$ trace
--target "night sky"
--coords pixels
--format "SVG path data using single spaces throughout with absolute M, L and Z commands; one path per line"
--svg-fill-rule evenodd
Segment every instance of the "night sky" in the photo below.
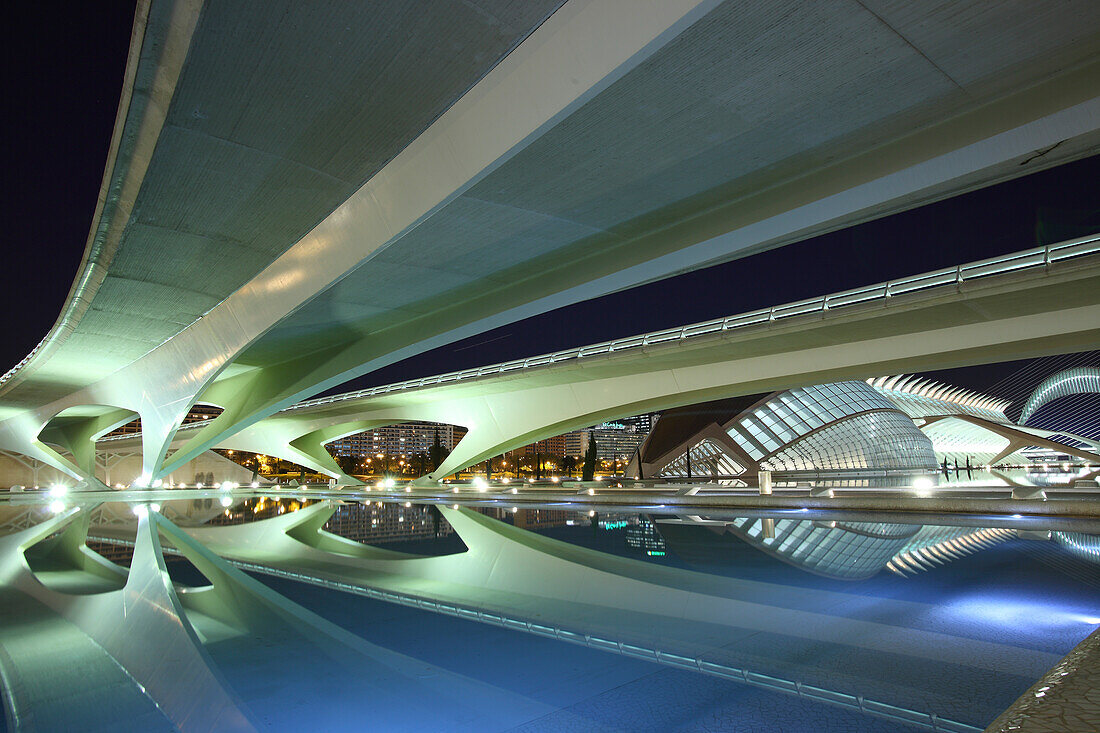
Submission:
M 1088 159 L 763 254 L 571 306 L 441 348 L 360 378 L 340 390 L 423 376 L 699 321 L 823 294 L 1000 254 L 1100 230 L 1100 155 Z M 3 85 L 9 121 L 3 160 L 7 275 L 4 281 L 8 302 L 17 304 L 6 324 L 0 355 L 0 372 L 19 361 L 45 335 L 57 317 L 79 265 L 94 210 L 119 97 L 132 23 L 133 6 L 123 2 L 5 5 Z M 940 375 L 966 387 L 985 389 L 1019 368 L 1019 363 L 958 370 Z

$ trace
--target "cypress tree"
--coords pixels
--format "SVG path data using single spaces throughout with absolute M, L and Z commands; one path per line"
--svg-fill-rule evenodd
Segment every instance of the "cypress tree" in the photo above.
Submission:
M 588 437 L 588 443 L 584 457 L 582 468 L 582 481 L 593 481 L 594 475 L 597 459 L 597 447 L 594 432 L 590 430 Z

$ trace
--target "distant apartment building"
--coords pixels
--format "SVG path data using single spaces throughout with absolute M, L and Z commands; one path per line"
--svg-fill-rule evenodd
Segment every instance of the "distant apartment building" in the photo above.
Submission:
M 598 459 L 603 460 L 630 459 L 648 436 L 655 421 L 655 416 L 641 415 L 607 422 L 593 427 L 590 431 L 596 441 Z
M 629 459 L 645 439 L 656 420 L 656 416 L 647 414 L 607 422 L 581 430 L 573 431 L 536 442 L 510 452 L 511 457 L 521 457 L 532 456 L 536 453 L 547 456 L 570 456 L 581 457 L 587 451 L 590 433 L 595 437 L 597 445 L 597 457 L 602 460 Z
M 381 453 L 388 456 L 397 456 L 428 452 L 438 435 L 440 443 L 445 450 L 450 451 L 467 432 L 465 428 L 452 425 L 417 421 L 377 428 L 341 438 L 329 444 L 329 452 L 337 456 L 371 456 Z
M 537 454 L 544 456 L 561 456 L 568 455 L 567 450 L 567 446 L 566 435 L 557 435 L 522 447 L 511 452 L 512 457 L 533 456 Z

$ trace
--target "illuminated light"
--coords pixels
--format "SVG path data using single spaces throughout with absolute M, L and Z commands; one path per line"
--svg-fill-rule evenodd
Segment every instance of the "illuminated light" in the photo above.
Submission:
M 534 484 L 535 483 L 535 479 L 532 478 L 528 480 L 530 484 Z
M 150 484 L 154 488 L 160 488 L 163 484 L 163 483 L 162 479 L 156 479 Z
M 161 508 L 159 503 L 154 503 L 150 504 L 150 506 L 151 511 L 159 512 L 160 508 Z
M 253 481 L 251 484 L 251 488 L 253 488 L 254 489 L 259 487 L 259 483 L 257 481 Z
M 202 485 L 204 484 L 200 482 L 196 484 L 196 488 L 198 489 L 202 489 L 204 485 Z
M 518 488 L 512 488 L 511 491 L 512 494 L 518 494 Z
M 557 483 L 559 482 L 559 478 L 556 476 L 551 477 L 551 479 L 552 482 Z
M 506 477 L 504 477 L 501 479 L 501 483 L 506 484 L 510 483 L 510 479 Z
M 138 505 L 134 506 L 132 510 L 134 515 L 138 517 L 144 517 L 148 515 L 148 507 L 144 505 Z
M 394 479 L 390 478 L 389 478 L 384 481 L 386 489 L 387 488 L 391 488 L 392 489 L 394 487 L 395 483 Z
M 407 493 L 412 491 L 412 488 L 409 486 L 408 485 L 405 489 L 405 490 Z
M 406 502 L 404 506 L 407 508 L 411 508 L 411 502 Z
M 594 496 L 595 493 L 594 488 L 589 488 L 587 491 L 588 495 L 593 496 Z
M 455 494 L 459 493 L 459 489 L 456 485 L 452 490 Z
M 1013 514 L 1012 517 L 1013 518 L 1017 519 L 1022 518 L 1022 515 L 1020 514 Z
M 934 484 L 930 478 L 922 476 L 917 478 L 913 481 L 913 489 L 922 490 L 933 488 Z
M 224 507 L 229 507 L 232 505 L 232 501 L 231 497 L 227 496 L 223 496 L 220 500 L 220 504 Z
M 61 484 L 53 484 L 47 492 L 50 497 L 59 498 L 65 496 L 68 492 L 68 487 Z
M 589 511 L 588 514 L 589 517 L 594 517 L 595 515 L 595 511 Z
M 59 514 L 65 511 L 65 504 L 60 501 L 54 501 L 49 504 L 49 510 L 54 514 Z
M 513 514 L 517 513 L 518 511 L 518 507 L 512 507 L 511 510 Z
M 459 505 L 458 504 L 454 504 L 453 503 L 452 508 L 456 510 L 459 509 Z

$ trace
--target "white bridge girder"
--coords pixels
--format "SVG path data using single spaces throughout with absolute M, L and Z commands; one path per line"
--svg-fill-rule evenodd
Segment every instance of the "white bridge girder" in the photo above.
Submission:
M 570 0 L 531 34 L 377 174 L 269 266 L 182 331 L 127 366 L 68 395 L 0 422 L 0 444 L 78 476 L 81 472 L 36 439 L 47 422 L 68 407 L 107 404 L 139 413 L 147 434 L 143 443 L 145 473 L 154 479 L 254 423 L 302 399 L 355 376 L 457 338 L 568 303 L 792 241 L 1084 155 L 1100 131 L 1100 105 L 1090 64 L 1078 61 L 1007 91 L 1002 87 L 982 104 L 966 106 L 966 95 L 954 95 L 937 122 L 876 143 L 864 152 L 763 188 L 760 195 L 734 201 L 701 225 L 694 218 L 641 235 L 628 261 L 612 246 L 602 253 L 618 263 L 591 270 L 576 267 L 539 290 L 523 285 L 495 296 L 488 306 L 472 295 L 468 309 L 455 302 L 418 320 L 407 337 L 381 338 L 349 326 L 347 340 L 300 359 L 256 366 L 233 362 L 267 332 L 353 271 L 371 267 L 371 260 L 446 207 L 454 199 L 668 45 L 719 4 L 715 2 L 626 2 L 622 0 Z M 169 105 L 195 22 L 197 3 L 180 3 L 169 27 L 179 35 L 159 59 L 132 57 L 132 63 L 159 63 L 151 109 L 160 113 Z M 169 460 L 165 454 L 189 406 L 204 396 L 226 408 L 223 414 L 187 439 Z M 156 143 L 155 113 L 143 129 L 146 143 Z M 1076 27 L 1069 37 L 1086 46 L 1096 39 Z

